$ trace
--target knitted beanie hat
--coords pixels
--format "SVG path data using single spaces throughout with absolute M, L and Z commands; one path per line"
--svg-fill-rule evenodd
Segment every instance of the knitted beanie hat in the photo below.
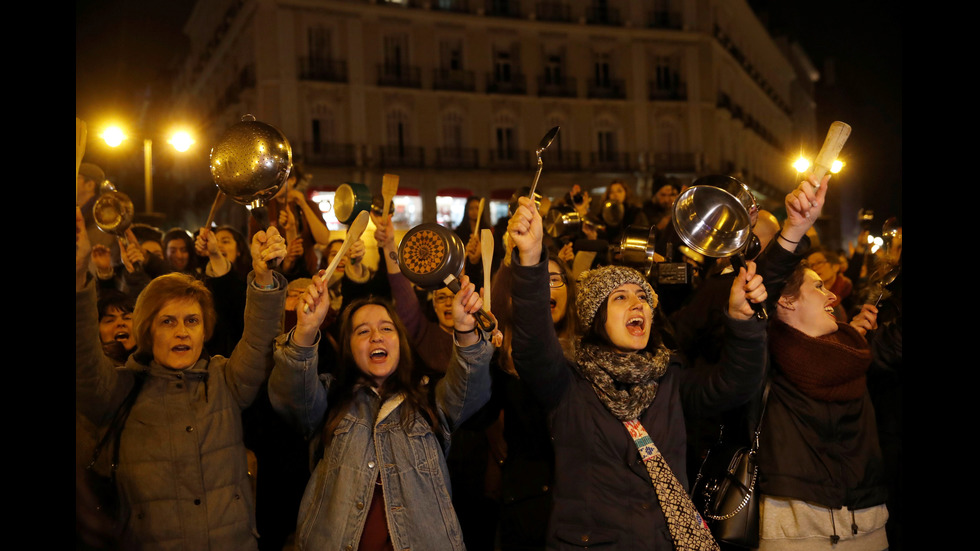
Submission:
M 631 268 L 615 265 L 610 265 L 586 271 L 579 275 L 576 302 L 576 306 L 580 324 L 583 331 L 588 331 L 598 310 L 612 292 L 623 284 L 632 283 L 641 287 L 646 294 L 646 300 L 652 310 L 656 308 L 658 301 L 658 297 L 651 286 L 639 272 Z

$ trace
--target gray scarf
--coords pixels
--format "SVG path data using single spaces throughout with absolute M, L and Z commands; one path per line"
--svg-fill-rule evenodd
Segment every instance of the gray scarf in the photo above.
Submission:
M 655 398 L 659 381 L 666 372 L 670 354 L 668 350 L 662 346 L 653 354 L 646 351 L 629 354 L 621 354 L 605 346 L 580 342 L 576 352 L 576 360 L 580 373 L 590 381 L 599 399 L 616 418 L 622 421 L 637 419 L 649 406 Z

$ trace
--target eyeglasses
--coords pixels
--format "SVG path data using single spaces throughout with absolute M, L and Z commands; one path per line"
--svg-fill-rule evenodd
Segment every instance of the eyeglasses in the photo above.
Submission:
M 549 288 L 558 288 L 563 287 L 566 283 L 565 277 L 562 273 L 551 272 L 549 275 Z
M 434 294 L 432 298 L 433 302 L 437 304 L 450 304 L 455 296 L 451 294 L 444 294 L 442 295 Z

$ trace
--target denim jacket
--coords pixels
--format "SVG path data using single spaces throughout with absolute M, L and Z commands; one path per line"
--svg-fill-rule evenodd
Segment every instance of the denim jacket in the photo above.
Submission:
M 401 396 L 391 397 L 383 403 L 372 387 L 362 386 L 356 390 L 354 400 L 335 430 L 331 443 L 316 466 L 301 503 L 296 539 L 299 549 L 357 549 L 379 475 L 383 486 L 389 532 L 395 549 L 439 550 L 443 549 L 464 550 L 463 537 L 451 500 L 449 476 L 446 463 L 450 433 L 488 401 L 490 394 L 489 361 L 494 348 L 485 339 L 476 344 L 463 348 L 456 347 L 445 377 L 435 385 L 435 402 L 442 434 L 436 436 L 423 416 L 416 414 L 408 430 L 403 429 Z M 316 345 L 302 348 L 291 341 L 291 334 L 284 334 L 276 340 L 275 367 L 269 381 L 269 396 L 276 411 L 310 438 L 319 430 L 327 411 L 327 385 L 317 375 Z

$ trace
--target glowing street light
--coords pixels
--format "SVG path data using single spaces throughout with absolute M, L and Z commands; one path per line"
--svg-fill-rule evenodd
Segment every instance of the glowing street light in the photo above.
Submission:
M 152 157 L 152 139 L 144 137 L 144 165 L 145 187 L 145 206 L 146 212 L 153 212 Z M 167 140 L 178 152 L 186 152 L 195 142 L 192 136 L 186 131 L 177 131 Z M 124 131 L 117 126 L 109 126 L 100 135 L 109 147 L 117 147 L 128 138 Z

